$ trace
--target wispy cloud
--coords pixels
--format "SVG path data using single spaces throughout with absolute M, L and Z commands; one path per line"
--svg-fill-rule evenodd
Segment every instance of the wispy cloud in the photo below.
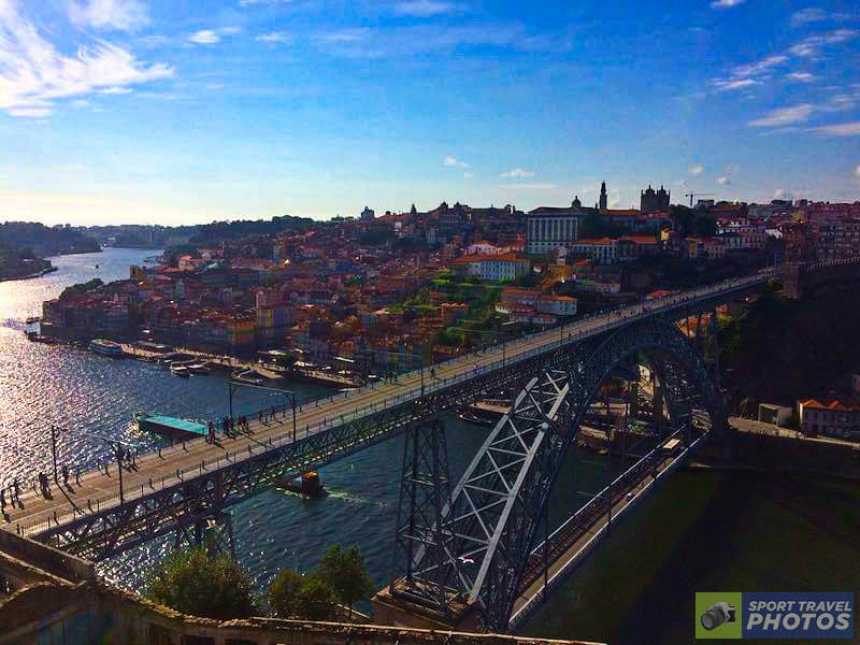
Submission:
M 270 44 L 287 44 L 292 42 L 292 37 L 288 32 L 282 31 L 275 31 L 257 36 L 256 39 L 258 42 L 262 42 Z
M 564 38 L 548 34 L 533 35 L 519 24 L 484 24 L 441 27 L 426 25 L 381 29 L 375 28 L 352 28 L 320 32 L 313 37 L 317 45 L 329 54 L 353 58 L 380 58 L 394 56 L 399 57 L 484 47 L 503 48 L 510 51 L 532 52 L 539 51 L 562 51 L 570 45 Z
M 806 83 L 814 81 L 816 77 L 812 74 L 807 72 L 792 72 L 787 74 L 786 74 L 785 78 L 789 80 Z
M 796 12 L 792 15 L 790 21 L 792 26 L 796 27 L 815 22 L 826 20 L 828 15 L 826 12 L 819 8 L 811 7 Z
M 726 166 L 723 175 L 716 178 L 716 184 L 723 186 L 732 184 L 732 179 L 738 172 L 740 168 L 737 164 L 731 163 Z
M 195 44 L 207 45 L 219 43 L 221 39 L 219 34 L 213 30 L 200 30 L 195 32 L 188 37 L 188 41 Z
M 716 79 L 712 81 L 712 85 L 719 91 L 734 91 L 760 85 L 759 81 L 752 79 Z
M 394 14 L 402 16 L 419 17 L 423 18 L 446 14 L 450 14 L 463 10 L 460 5 L 450 2 L 446 2 L 435 0 L 409 0 L 396 3 L 394 7 Z
M 451 155 L 447 155 L 443 160 L 443 165 L 446 167 L 465 168 L 469 168 L 469 164 Z
M 689 175 L 693 176 L 697 176 L 701 175 L 704 171 L 704 166 L 701 164 L 696 164 L 689 166 L 688 171 Z
M 814 110 L 814 106 L 810 104 L 807 103 L 773 110 L 760 118 L 750 121 L 748 125 L 755 127 L 780 127 L 800 123 L 807 121 Z
M 793 27 L 799 27 L 818 22 L 831 21 L 841 21 L 850 19 L 853 15 L 839 12 L 829 12 L 817 7 L 811 7 L 796 12 L 792 14 L 790 22 Z
M 729 78 L 712 80 L 712 85 L 719 91 L 732 91 L 744 89 L 761 84 L 760 77 L 770 72 L 773 68 L 784 64 L 789 60 L 788 56 L 782 55 L 772 55 L 756 62 L 737 66 L 731 70 Z
M 147 5 L 140 0 L 84 0 L 80 2 L 76 0 L 70 0 L 68 7 L 68 14 L 71 21 L 79 27 L 91 27 L 97 29 L 112 29 L 124 31 L 135 31 L 150 24 L 150 20 Z
M 860 165 L 859 165 L 855 168 L 854 173 L 856 177 L 860 178 Z
M 741 5 L 746 1 L 744 0 L 715 0 L 710 3 L 711 8 L 718 9 L 726 9 Z
M 737 77 L 747 77 L 758 76 L 771 70 L 773 67 L 781 65 L 788 61 L 788 56 L 782 55 L 772 55 L 754 63 L 745 64 L 735 67 L 732 71 L 732 76 Z
M 201 45 L 210 45 L 219 43 L 224 36 L 236 35 L 241 30 L 236 27 L 224 27 L 217 29 L 206 29 L 197 31 L 188 36 L 187 40 L 191 43 Z
M 498 187 L 508 190 L 534 190 L 538 191 L 545 190 L 552 190 L 558 188 L 557 184 L 549 183 L 513 183 L 511 184 L 502 184 Z
M 816 127 L 811 129 L 811 131 L 823 135 L 839 137 L 847 137 L 860 136 L 860 121 L 856 121 L 852 122 L 849 122 Z
M 845 28 L 841 28 L 824 33 L 814 34 L 805 38 L 790 48 L 789 52 L 794 55 L 800 57 L 812 57 L 818 55 L 824 46 L 838 44 L 849 41 L 855 38 L 860 34 L 857 30 Z
M 29 117 L 45 117 L 50 115 L 59 99 L 78 98 L 100 91 L 116 92 L 116 88 L 124 88 L 174 76 L 174 68 L 161 63 L 145 64 L 136 60 L 130 51 L 101 40 L 91 47 L 80 46 L 74 56 L 65 56 L 43 37 L 37 28 L 20 14 L 15 3 L 0 0 L 0 108 L 12 116 Z
M 846 42 L 860 35 L 857 30 L 849 29 L 837 29 L 827 32 L 810 35 L 798 42 L 783 53 L 773 54 L 755 62 L 737 66 L 731 69 L 727 77 L 712 79 L 711 84 L 718 92 L 735 91 L 749 88 L 759 85 L 773 77 L 774 69 L 790 63 L 793 58 L 810 58 L 818 55 L 825 46 L 833 45 Z M 792 72 L 784 75 L 787 80 L 803 82 L 808 82 L 814 79 L 813 75 L 807 72 Z
M 504 178 L 530 178 L 535 176 L 535 172 L 518 167 L 502 173 L 499 175 Z

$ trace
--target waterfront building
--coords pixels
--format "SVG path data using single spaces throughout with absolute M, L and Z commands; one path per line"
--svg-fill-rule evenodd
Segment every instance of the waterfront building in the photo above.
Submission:
M 836 399 L 822 400 L 811 399 L 797 402 L 798 414 L 801 430 L 805 434 L 814 436 L 820 434 L 844 438 L 860 439 L 860 406 L 849 403 Z

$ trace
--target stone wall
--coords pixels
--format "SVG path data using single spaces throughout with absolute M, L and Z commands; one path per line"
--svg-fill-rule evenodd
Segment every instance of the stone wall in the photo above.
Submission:
M 134 594 L 116 589 L 99 582 L 91 581 L 75 585 L 67 584 L 39 583 L 18 591 L 0 607 L 0 644 L 76 645 L 94 643 L 145 645 L 339 645 L 347 643 L 369 645 L 405 645 L 439 643 L 470 645 L 528 645 L 546 643 L 573 643 L 504 635 L 482 634 L 369 625 L 256 618 L 243 620 L 221 621 L 188 616 L 149 602 Z

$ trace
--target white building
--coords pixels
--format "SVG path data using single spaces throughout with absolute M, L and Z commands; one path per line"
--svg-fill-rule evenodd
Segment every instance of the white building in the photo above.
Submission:
M 548 254 L 559 248 L 568 248 L 578 239 L 580 223 L 583 214 L 575 209 L 567 209 L 541 208 L 529 213 L 527 220 L 526 253 L 532 255 L 541 255 Z

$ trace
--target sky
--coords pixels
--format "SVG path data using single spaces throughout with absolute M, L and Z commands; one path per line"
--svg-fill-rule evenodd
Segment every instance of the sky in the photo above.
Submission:
M 596 202 L 601 179 L 607 182 L 610 204 L 623 209 L 637 204 L 641 187 L 665 185 L 677 203 L 689 193 L 720 199 L 757 201 L 791 197 L 851 202 L 860 199 L 860 6 L 855 1 L 727 0 L 556 0 L 119 0 L 0 0 L 0 219 L 80 224 L 139 223 L 174 225 L 288 214 L 318 218 L 358 214 L 366 204 L 378 212 L 433 208 L 443 200 L 479 206 L 512 204 L 526 210 L 542 205 L 567 205 L 577 194 L 586 205 Z

